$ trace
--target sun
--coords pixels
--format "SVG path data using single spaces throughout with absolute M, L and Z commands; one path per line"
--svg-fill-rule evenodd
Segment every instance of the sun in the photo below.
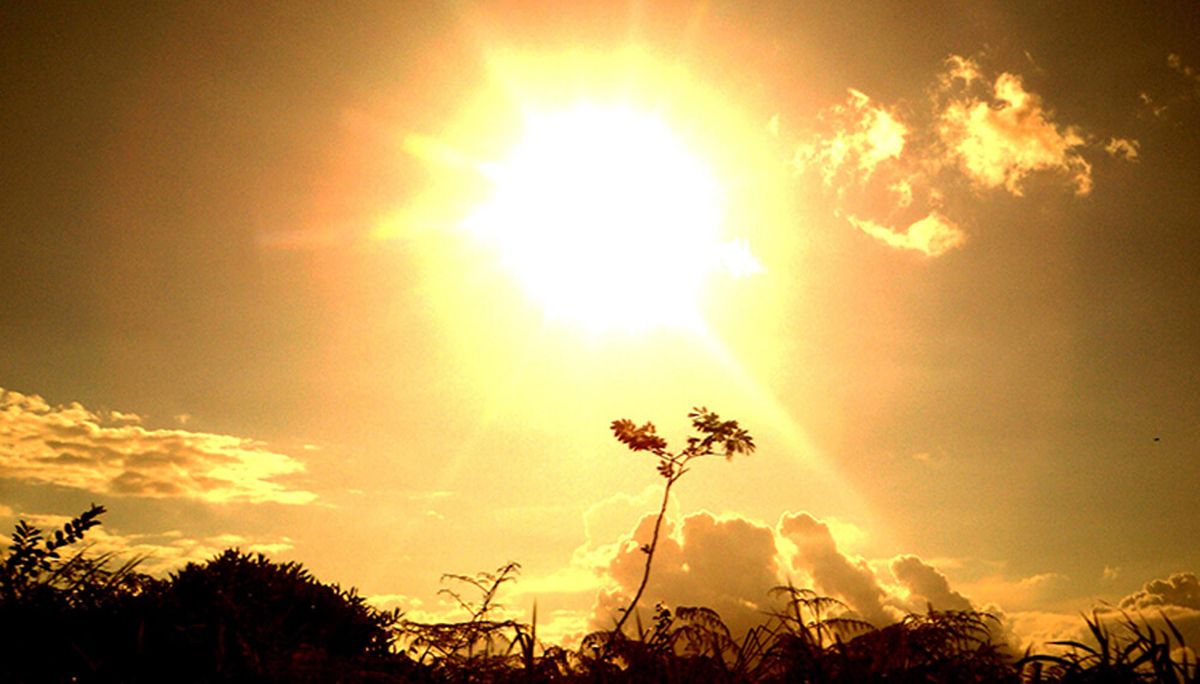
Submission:
M 707 278 L 718 270 L 753 270 L 753 263 L 746 246 L 721 242 L 726 210 L 723 188 L 705 162 L 694 154 L 661 117 L 625 105 L 584 102 L 556 110 L 526 113 L 523 133 L 504 159 L 482 165 L 491 190 L 487 199 L 464 220 L 463 227 L 495 248 L 500 260 L 529 296 L 539 302 L 548 317 L 576 322 L 591 329 L 640 331 L 658 327 L 702 329 L 701 296 Z

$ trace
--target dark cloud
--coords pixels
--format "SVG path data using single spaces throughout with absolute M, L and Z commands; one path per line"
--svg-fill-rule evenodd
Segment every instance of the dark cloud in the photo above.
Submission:
M 975 607 L 965 596 L 951 589 L 949 582 L 945 575 L 916 556 L 906 555 L 895 558 L 889 568 L 895 577 L 910 593 L 910 602 L 918 611 L 928 605 L 939 611 L 956 610 L 971 610 Z
M 828 526 L 806 512 L 783 516 L 779 526 L 781 536 L 791 541 L 798 549 L 792 563 L 795 569 L 804 571 L 812 578 L 817 592 L 841 598 L 864 619 L 878 626 L 885 625 L 895 621 L 896 615 L 885 608 L 886 595 L 877 578 L 867 563 L 863 560 L 853 561 L 840 552 Z
M 1143 589 L 1123 598 L 1119 604 L 1120 608 L 1128 610 L 1141 610 L 1172 606 L 1200 610 L 1200 579 L 1194 573 L 1176 573 L 1165 579 L 1156 579 L 1146 583 Z

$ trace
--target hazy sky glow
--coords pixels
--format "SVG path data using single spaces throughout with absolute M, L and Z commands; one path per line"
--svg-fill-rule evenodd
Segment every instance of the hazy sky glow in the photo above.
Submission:
M 683 440 L 688 408 L 702 404 L 749 427 L 760 448 L 750 457 L 700 464 L 680 483 L 649 599 L 713 606 L 734 625 L 750 625 L 772 585 L 789 579 L 843 599 L 877 624 L 926 605 L 996 609 L 1015 643 L 1074 635 L 1078 613 L 1100 600 L 1131 607 L 1161 606 L 1200 638 L 1200 235 L 1200 11 L 1196 3 L 867 3 L 845 8 L 784 2 L 188 4 L 123 7 L 16 5 L 0 9 L 0 277 L 0 525 L 24 518 L 49 526 L 97 501 L 110 509 L 96 547 L 150 555 L 145 567 L 160 573 L 234 545 L 301 561 L 318 576 L 434 619 L 450 609 L 436 594 L 441 573 L 489 570 L 516 559 L 525 569 L 505 602 L 516 615 L 538 602 L 542 633 L 567 638 L 604 623 L 639 580 L 640 562 L 660 482 L 649 459 L 627 452 L 607 432 L 611 419 L 653 420 L 668 439 Z

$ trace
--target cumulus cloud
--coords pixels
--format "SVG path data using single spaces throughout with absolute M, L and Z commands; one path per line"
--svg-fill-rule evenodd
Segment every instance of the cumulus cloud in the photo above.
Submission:
M 1200 579 L 1193 573 L 1176 573 L 1165 579 L 1155 579 L 1145 584 L 1141 590 L 1123 598 L 1118 605 L 1123 609 L 1132 610 L 1140 610 L 1171 606 L 1200 610 Z
M 774 532 L 769 526 L 736 516 L 715 516 L 707 511 L 685 516 L 679 525 L 665 520 L 654 558 L 653 570 L 642 609 L 661 601 L 671 605 L 702 605 L 715 609 L 734 632 L 742 632 L 763 621 L 769 590 L 780 583 Z M 645 558 L 641 548 L 652 536 L 654 516 L 646 516 L 640 522 L 633 535 L 622 544 L 605 570 L 614 585 L 600 592 L 593 610 L 592 628 L 611 628 L 613 618 L 633 594 L 641 580 Z
M 938 133 L 952 159 L 971 180 L 985 188 L 1002 187 L 1014 195 L 1022 195 L 1021 185 L 1027 176 L 1037 171 L 1056 170 L 1068 174 L 1075 185 L 1076 194 L 1087 195 L 1092 189 L 1091 166 L 1078 152 L 1086 141 L 1075 126 L 1058 126 L 1043 106 L 1040 96 L 1027 91 L 1020 76 L 1003 72 L 995 80 L 986 99 L 967 95 L 952 96 L 940 115 Z
M 866 561 L 861 559 L 852 560 L 840 552 L 828 526 L 808 513 L 784 515 L 780 522 L 779 533 L 797 547 L 797 551 L 792 560 L 792 567 L 805 573 L 812 578 L 816 591 L 842 599 L 865 620 L 877 626 L 893 623 L 899 615 L 886 606 L 886 595 L 877 578 Z
M 1146 583 L 1142 589 L 1120 599 L 1115 606 L 1103 604 L 1094 608 L 1088 619 L 1098 622 L 1118 642 L 1132 638 L 1127 623 L 1131 620 L 1144 632 L 1147 627 L 1156 630 L 1161 636 L 1171 633 L 1167 619 L 1176 627 L 1188 645 L 1200 644 L 1200 583 L 1194 573 L 1178 573 L 1164 579 L 1156 579 Z M 1012 632 L 1018 652 L 1027 648 L 1042 652 L 1064 651 L 1065 647 L 1053 645 L 1054 641 L 1075 641 L 1083 643 L 1094 643 L 1094 637 L 1079 613 L 1061 613 L 1032 609 L 1001 614 L 1006 628 Z
M 1122 612 L 1135 614 L 1139 620 L 1163 633 L 1167 631 L 1166 620 L 1170 620 L 1184 638 L 1185 643 L 1194 648 L 1200 643 L 1200 580 L 1195 573 L 1183 572 L 1173 574 L 1164 579 L 1155 579 L 1146 583 L 1142 589 L 1123 598 L 1117 605 Z M 1113 611 L 1107 617 L 1110 622 L 1119 622 L 1124 615 Z
M 312 502 L 316 494 L 279 483 L 276 479 L 304 471 L 304 464 L 288 455 L 271 451 L 263 443 L 240 437 L 175 429 L 146 429 L 135 414 L 95 411 L 76 403 L 51 407 L 41 396 L 0 389 L 0 478 L 22 482 L 66 486 L 100 494 L 157 498 L 182 498 L 210 502 L 282 503 L 297 504 Z
M 892 561 L 890 569 L 895 578 L 909 591 L 910 604 L 932 606 L 936 611 L 966 611 L 974 608 L 969 599 L 951 588 L 947 577 L 935 568 L 913 555 L 904 555 L 896 558 Z
M 965 233 L 954 223 L 938 212 L 934 211 L 912 223 L 908 227 L 901 230 L 882 225 L 873 221 L 852 216 L 847 217 L 850 223 L 869 235 L 894 248 L 918 251 L 930 256 L 939 256 L 952 249 L 961 245 L 966 239 Z
M 764 622 L 777 607 L 769 593 L 773 587 L 789 584 L 841 600 L 850 612 L 880 627 L 899 621 L 905 614 L 925 612 L 930 604 L 937 610 L 970 610 L 974 605 L 966 596 L 952 588 L 949 578 L 934 566 L 913 555 L 873 561 L 846 554 L 839 544 L 839 537 L 857 538 L 865 534 L 854 525 L 831 518 L 823 520 L 805 512 L 783 514 L 776 526 L 739 516 L 699 512 L 677 520 L 664 520 L 649 583 L 640 605 L 643 621 L 648 620 L 649 610 L 659 601 L 671 606 L 702 605 L 715 609 L 736 635 Z M 591 611 L 589 629 L 610 629 L 641 581 L 646 555 L 640 548 L 652 537 L 654 514 L 647 514 L 619 545 L 603 547 L 610 552 L 602 564 L 588 568 L 601 584 Z M 588 578 L 562 576 L 548 585 L 566 584 L 573 590 L 587 588 Z M 576 554 L 576 558 L 600 559 L 602 553 Z
M 654 605 L 660 602 L 670 607 L 703 605 L 715 609 L 737 637 L 769 619 L 771 612 L 780 608 L 769 589 L 788 584 L 841 600 L 852 613 L 880 627 L 928 610 L 983 610 L 998 619 L 992 631 L 993 642 L 1018 654 L 1028 647 L 1044 648 L 1049 641 L 1086 638 L 1086 627 L 1078 613 L 1055 613 L 1038 609 L 1045 599 L 1060 596 L 1067 577 L 1051 572 L 1013 579 L 996 574 L 1002 563 L 969 559 L 941 559 L 930 562 L 911 554 L 869 559 L 847 554 L 845 544 L 867 534 L 851 523 L 801 512 L 783 514 L 775 525 L 741 516 L 702 511 L 685 517 L 675 513 L 664 520 L 647 590 L 638 605 L 642 624 L 648 624 Z M 589 540 L 575 551 L 570 567 L 539 577 L 526 577 L 505 589 L 509 605 L 527 607 L 537 599 L 542 616 L 553 616 L 555 641 L 576 644 L 587 631 L 612 628 L 640 582 L 646 557 L 641 547 L 651 540 L 656 506 L 646 492 L 637 497 L 610 497 L 588 511 Z M 1184 602 L 1195 577 L 1148 584 L 1145 594 Z M 446 606 L 417 606 L 419 615 L 451 620 Z M 617 517 L 637 509 L 635 529 L 619 534 Z M 1169 609 L 1188 626 L 1195 609 L 1174 605 Z M 988 574 L 969 583 L 951 580 L 950 569 L 958 575 Z M 511 617 L 528 620 L 530 615 L 512 612 Z M 972 600 L 977 591 L 987 601 Z

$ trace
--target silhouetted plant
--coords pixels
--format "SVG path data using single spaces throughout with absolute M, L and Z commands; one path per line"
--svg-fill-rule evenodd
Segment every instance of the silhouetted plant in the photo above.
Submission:
M 784 602 L 782 608 L 771 613 L 772 620 L 751 630 L 743 641 L 743 647 L 740 653 L 739 667 L 746 671 L 753 671 L 758 678 L 784 676 L 789 672 L 808 672 L 813 681 L 825 681 L 826 670 L 837 671 L 830 665 L 846 641 L 875 629 L 870 623 L 851 617 L 849 608 L 837 599 L 820 595 L 809 589 L 797 588 L 790 584 L 772 588 L 770 593 Z
M 622 638 L 624 626 L 645 591 L 650 575 L 652 563 L 669 500 L 671 489 L 678 480 L 689 471 L 688 465 L 696 459 L 708 456 L 723 455 L 728 461 L 736 454 L 750 454 L 756 449 L 752 436 L 734 420 L 722 421 L 718 415 L 703 407 L 696 407 L 688 415 L 693 427 L 700 434 L 687 437 L 685 448 L 675 452 L 669 451 L 667 441 L 659 436 L 653 423 L 648 422 L 640 426 L 627 419 L 614 420 L 611 425 L 615 438 L 634 452 L 648 452 L 657 459 L 656 469 L 665 481 L 661 506 L 655 521 L 651 541 L 640 547 L 646 558 L 640 583 L 628 607 L 624 609 L 613 630 L 615 640 Z
M 67 548 L 83 541 L 86 532 L 98 525 L 105 508 L 94 504 L 50 535 L 22 520 L 18 522 L 0 568 L 0 681 L 55 681 L 95 675 L 112 657 L 126 635 L 118 625 L 130 602 L 154 589 L 160 582 L 134 570 L 141 559 L 135 557 L 117 565 L 112 553 L 89 554 L 86 547 L 67 555 Z
M 0 574 L 0 597 L 7 602 L 18 601 L 29 598 L 31 593 L 44 589 L 70 589 L 62 585 L 80 580 L 79 576 L 64 571 L 60 550 L 81 540 L 87 531 L 100 523 L 99 518 L 105 511 L 104 507 L 92 504 L 90 508 L 66 523 L 50 537 L 44 537 L 41 529 L 29 525 L 23 518 L 17 523 Z
M 1114 636 L 1095 610 L 1091 617 L 1083 619 L 1096 645 L 1070 640 L 1049 642 L 1053 645 L 1067 647 L 1069 651 L 1061 655 L 1027 655 L 1017 665 L 1029 673 L 1025 680 L 1032 682 L 1058 682 L 1064 684 L 1100 682 L 1166 682 L 1184 684 L 1200 683 L 1200 673 L 1180 631 L 1165 613 L 1159 613 L 1168 629 L 1155 631 L 1143 617 L 1141 624 L 1122 610 L 1120 625 L 1124 634 Z M 1176 643 L 1172 647 L 1172 635 Z
M 171 577 L 150 611 L 145 652 L 185 670 L 194 681 L 234 680 L 279 681 L 311 680 L 315 675 L 361 667 L 367 659 L 389 655 L 393 628 L 402 616 L 399 611 L 379 611 L 370 606 L 354 591 L 319 582 L 297 562 L 274 563 L 261 554 L 250 555 L 231 548 L 204 564 L 191 563 Z
M 1117 629 L 1095 612 L 1085 620 L 1093 643 L 1062 641 L 1051 644 L 1070 650 L 1056 655 L 1029 654 L 1015 663 L 991 638 L 996 618 L 978 611 L 928 611 L 878 629 L 856 617 L 842 601 L 789 585 L 771 590 L 783 603 L 739 642 L 712 608 L 657 605 L 648 626 L 635 609 L 645 590 L 671 489 L 695 458 L 753 452 L 755 443 L 738 425 L 699 407 L 688 415 L 697 432 L 679 452 L 671 452 L 651 423 L 612 422 L 613 435 L 632 450 L 652 453 L 666 485 L 637 592 L 615 622 L 617 628 L 588 634 L 577 652 L 537 642 L 537 603 L 530 625 L 499 617 L 498 592 L 517 577 L 520 566 L 512 561 L 492 572 L 443 576 L 451 585 L 440 590 L 469 615 L 465 621 L 429 624 L 403 620 L 400 611 L 377 611 L 354 591 L 319 582 L 297 562 L 279 563 L 232 549 L 202 564 L 192 563 L 163 581 L 136 572 L 137 558 L 118 564 L 111 554 L 68 553 L 98 522 L 105 509 L 95 505 L 50 534 L 20 520 L 0 563 L 0 682 L 130 681 L 347 682 L 733 682 L 843 684 L 865 682 L 1057 684 L 1108 682 L 1200 684 L 1195 659 L 1176 624 L 1160 612 L 1165 628 L 1157 629 L 1122 612 Z
M 498 592 L 505 583 L 515 581 L 520 569 L 519 563 L 509 562 L 492 572 L 480 572 L 473 576 L 448 573 L 441 578 L 463 585 L 479 594 L 478 601 L 465 596 L 463 591 L 450 587 L 443 588 L 438 593 L 451 597 L 468 615 L 468 619 L 460 622 L 426 623 L 405 620 L 400 626 L 400 633 L 408 645 L 407 650 L 417 664 L 434 664 L 437 671 L 456 680 L 469 681 L 492 681 L 519 664 L 530 677 L 540 669 L 536 653 L 536 604 L 532 624 L 526 625 L 513 620 L 495 620 L 490 616 L 502 607 L 496 600 Z M 558 670 L 557 665 L 545 669 Z
M 834 662 L 845 667 L 837 681 L 865 681 L 878 680 L 912 682 L 1016 682 L 1017 672 L 1004 651 L 991 640 L 990 624 L 998 624 L 995 617 L 987 613 L 975 611 L 934 611 L 931 607 L 926 614 L 910 614 L 898 623 L 864 633 L 843 644 L 839 641 L 832 650 L 843 655 Z

